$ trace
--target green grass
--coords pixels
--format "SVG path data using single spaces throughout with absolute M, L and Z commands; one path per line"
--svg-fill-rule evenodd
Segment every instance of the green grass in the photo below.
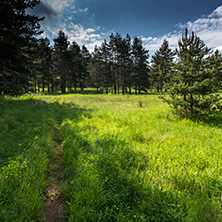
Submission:
M 43 101 L 37 97 L 23 97 L 17 98 L 5 97 L 0 99 L 0 154 L 0 182 L 0 221 L 42 221 L 42 209 L 44 198 L 44 192 L 48 181 L 47 178 L 50 158 L 56 153 L 57 140 L 60 140 L 58 131 L 63 120 L 63 113 L 67 112 L 71 113 L 70 109 L 73 110 L 73 106 L 62 104 L 62 99 L 56 99 L 49 97 Z
M 1 210 L 0 217 L 1 221 L 41 221 L 41 213 L 44 191 L 47 181 L 47 169 L 49 158 L 53 155 L 57 138 L 62 139 L 64 150 L 62 161 L 64 172 L 63 178 L 62 193 L 66 201 L 66 214 L 69 221 L 204 221 L 222 221 L 220 202 L 222 191 L 222 164 L 221 160 L 222 148 L 222 115 L 213 116 L 197 121 L 185 120 L 173 115 L 167 105 L 160 100 L 157 95 L 141 95 L 123 96 L 83 94 L 72 94 L 48 96 L 22 97 L 18 99 L 4 98 L 0 100 L 0 120 L 1 124 L 0 133 L 0 145 L 1 153 L 0 162 L 3 169 L 0 175 L 2 183 L 1 188 L 0 204 Z

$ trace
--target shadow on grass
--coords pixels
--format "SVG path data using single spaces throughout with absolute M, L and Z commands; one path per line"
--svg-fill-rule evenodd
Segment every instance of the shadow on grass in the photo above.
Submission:
M 71 95 L 75 94 L 88 95 L 107 95 L 104 91 L 98 91 L 95 89 L 86 89 L 82 90 L 79 89 L 75 90 L 68 91 L 65 93 L 61 93 L 61 91 L 47 92 L 44 93 L 44 95 Z M 124 96 L 131 96 L 135 95 L 139 96 L 150 95 L 156 95 L 160 96 L 167 95 L 167 93 L 165 92 L 156 92 L 152 91 L 152 92 L 147 91 L 147 92 L 142 91 L 140 94 L 134 92 L 130 93 L 132 94 L 126 93 L 124 95 L 120 92 L 119 94 L 115 94 L 111 92 L 110 91 L 108 95 L 109 95 L 117 96 L 119 95 Z M 36 95 L 38 95 L 37 93 Z M 41 96 L 41 93 L 40 94 Z
M 216 127 L 215 126 L 219 128 L 222 128 L 222 113 L 218 114 L 216 114 L 205 117 L 202 119 L 203 123 L 212 127 Z
M 31 98 L 24 99 L 20 98 L 19 99 L 15 99 L 11 97 L 1 97 L 0 100 L 0 150 L 1 154 L 0 159 L 0 166 L 7 164 L 11 160 L 20 155 L 24 153 L 31 148 L 33 144 L 40 140 L 43 135 L 48 134 L 53 134 L 55 141 L 59 135 L 57 129 L 61 123 L 65 120 L 69 119 L 75 121 L 80 121 L 81 117 L 84 113 L 90 115 L 88 110 L 81 109 L 74 104 L 69 104 L 65 103 L 61 104 L 57 101 L 55 102 L 40 100 L 39 97 L 37 99 Z
M 72 94 L 70 95 L 75 94 L 90 95 L 95 95 L 106 94 L 102 92 L 98 92 L 94 89 L 86 89 L 84 90 L 75 90 L 77 91 L 73 90 L 69 91 L 65 93 L 61 93 L 61 91 L 57 91 L 48 93 L 47 92 L 43 94 L 48 95 L 67 95 Z
M 149 167 L 149 155 L 144 155 L 144 153 L 134 150 L 130 143 L 123 139 L 121 139 L 116 135 L 107 133 L 103 139 L 98 138 L 90 145 L 88 138 L 84 137 L 81 132 L 83 129 L 78 126 L 77 128 L 70 128 L 65 145 L 69 151 L 66 156 L 65 160 L 66 164 L 67 182 L 64 192 L 70 204 L 68 212 L 70 216 L 70 220 L 81 221 L 179 221 L 217 221 L 218 217 L 217 211 L 211 201 L 210 196 L 206 195 L 203 197 L 195 196 L 188 191 L 181 195 L 177 189 L 160 189 L 157 181 L 151 184 L 152 179 L 146 172 Z M 97 129 L 92 129 L 96 133 Z

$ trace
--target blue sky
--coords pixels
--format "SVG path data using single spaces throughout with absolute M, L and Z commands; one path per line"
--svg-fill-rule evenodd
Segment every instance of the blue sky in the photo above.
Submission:
M 57 36 L 60 30 L 64 31 L 69 38 L 70 42 L 75 41 L 80 45 L 85 45 L 92 52 L 95 45 L 100 45 L 104 39 L 109 40 L 109 36 L 111 32 L 118 32 L 124 37 L 128 32 L 132 38 L 136 35 L 142 39 L 145 47 L 150 50 L 150 55 L 160 47 L 164 39 L 168 40 L 171 47 L 175 49 L 178 40 L 184 31 L 185 27 L 190 31 L 194 31 L 210 48 L 214 49 L 216 48 L 222 51 L 222 0 L 133 0 L 46 0 L 41 0 L 41 4 L 34 9 L 34 13 L 40 16 L 45 16 L 45 20 L 42 23 L 42 29 L 45 31 L 42 37 L 47 37 L 51 40 Z

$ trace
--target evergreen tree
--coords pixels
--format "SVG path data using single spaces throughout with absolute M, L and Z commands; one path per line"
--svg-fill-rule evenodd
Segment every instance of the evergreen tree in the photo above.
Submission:
M 45 86 L 46 84 L 48 92 L 50 92 L 50 84 L 52 80 L 51 69 L 52 71 L 52 50 L 50 46 L 50 42 L 48 38 L 44 38 L 46 39 L 40 39 L 39 42 L 40 42 L 39 45 L 40 51 L 39 49 L 41 62 L 40 64 L 41 68 L 41 76 L 42 92 L 44 92 Z
M 68 44 L 67 36 L 63 33 L 65 32 L 60 31 L 58 35 L 60 35 L 55 39 L 54 40 L 53 62 L 53 66 L 55 74 L 60 77 L 59 82 L 60 80 L 60 84 L 61 92 L 64 93 L 66 92 L 66 87 L 67 79 L 69 72 L 69 59 L 68 48 L 69 42 Z
M 129 91 L 129 94 L 131 94 L 132 80 L 132 63 L 133 65 L 132 58 L 132 52 L 131 39 L 129 35 L 130 34 L 127 34 L 124 40 L 124 52 L 123 50 L 124 55 L 125 71 L 126 75 L 124 80 L 125 84 L 124 83 L 125 87 L 128 87 Z M 127 92 L 127 88 L 124 89 L 126 89 L 126 94 Z
M 91 86 L 96 88 L 97 89 L 97 93 L 102 89 L 103 85 L 103 77 L 102 58 L 100 49 L 96 46 L 95 45 L 94 52 L 92 54 L 92 58 L 91 58 L 89 63 L 88 66 L 88 70 L 90 74 L 90 82 Z
M 102 86 L 105 90 L 105 91 L 107 95 L 109 91 L 109 87 L 113 86 L 112 85 L 112 77 L 110 63 L 110 57 L 111 59 L 109 44 L 108 44 L 105 39 L 100 48 L 100 58 L 101 70 L 100 68 L 102 75 Z
M 221 88 L 222 86 L 222 57 L 221 53 L 217 50 L 214 52 L 213 52 L 210 58 L 210 65 L 211 67 L 216 73 L 214 80 L 214 84 L 218 87 Z
M 0 3 L 0 92 L 7 94 L 17 94 L 22 93 L 22 90 L 27 88 L 28 81 L 28 77 L 27 73 L 30 73 L 31 69 L 29 61 L 29 47 L 35 36 L 41 34 L 40 27 L 40 21 L 44 19 L 36 16 L 27 14 L 27 9 L 33 8 L 39 4 L 39 0 L 30 0 L 24 1 L 20 0 L 16 1 L 11 1 L 1 0 Z
M 84 89 L 86 86 L 89 80 L 89 74 L 87 69 L 89 61 L 91 56 L 87 48 L 83 45 L 82 48 L 81 53 L 82 63 L 81 70 L 79 78 L 79 86 L 81 90 L 85 90 Z
M 120 80 L 119 66 L 120 50 L 121 45 L 120 43 L 122 39 L 121 35 L 118 33 L 117 32 L 115 36 L 113 33 L 111 33 L 110 38 L 109 45 L 110 49 L 111 67 L 112 76 L 113 82 L 113 88 L 114 94 L 119 94 Z
M 82 69 L 82 63 L 81 50 L 79 46 L 76 42 L 73 42 L 69 48 L 68 50 L 69 52 L 69 87 L 70 89 L 73 85 L 76 91 L 78 85 L 78 81 L 81 75 Z
M 201 115 L 206 115 L 215 111 L 221 110 L 220 100 L 222 99 L 217 96 L 219 95 L 213 94 L 219 89 L 215 87 L 214 80 L 218 70 L 214 69 L 210 63 L 210 51 L 204 43 L 193 31 L 189 36 L 187 28 L 185 33 L 182 37 L 178 42 L 178 48 L 176 51 L 176 55 L 178 59 L 177 63 L 175 64 L 173 68 L 175 71 L 169 85 L 170 93 L 170 98 L 164 98 L 165 101 L 172 105 L 176 112 L 186 117 L 193 117 Z
M 152 80 L 152 84 L 157 90 L 158 91 L 162 91 L 163 87 L 164 87 L 164 83 L 167 83 L 168 81 L 167 77 L 171 70 L 171 65 L 173 57 L 173 53 L 169 47 L 168 41 L 165 38 L 163 42 L 163 43 L 160 48 L 160 49 L 156 51 L 154 55 L 153 54 L 151 62 L 152 64 L 151 75 Z
M 147 88 L 149 88 L 148 73 L 149 69 L 148 68 L 148 64 L 147 60 L 149 56 L 148 53 L 149 51 L 145 49 L 142 45 L 142 40 L 137 37 L 134 37 L 133 42 L 132 48 L 133 62 L 134 69 L 133 70 L 133 77 L 135 90 L 136 94 L 137 92 L 139 93 L 142 91 L 146 91 Z
M 132 62 L 131 59 L 131 39 L 128 33 L 124 39 L 121 39 L 119 47 L 119 63 L 120 77 L 120 81 L 122 89 L 122 94 L 123 94 L 127 93 L 127 89 L 128 83 L 131 83 L 131 73 L 129 67 Z M 131 84 L 129 87 L 131 94 Z

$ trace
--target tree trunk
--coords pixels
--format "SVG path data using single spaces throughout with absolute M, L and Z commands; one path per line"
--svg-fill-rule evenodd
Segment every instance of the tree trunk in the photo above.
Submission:
M 47 81 L 47 85 L 48 93 L 50 92 L 50 82 L 48 77 Z
M 45 89 L 44 91 L 45 86 L 44 83 L 44 79 L 42 79 L 42 91 L 44 94 Z
M 38 92 L 40 92 L 40 86 L 41 88 L 40 84 L 39 77 L 38 80 Z

